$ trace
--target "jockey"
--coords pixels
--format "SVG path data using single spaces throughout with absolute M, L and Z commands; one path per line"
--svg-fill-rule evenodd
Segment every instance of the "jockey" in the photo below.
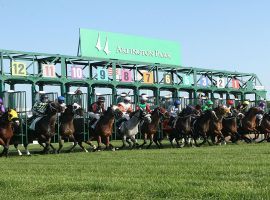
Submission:
M 89 123 L 93 126 L 91 127 L 94 128 L 101 115 L 105 112 L 104 104 L 105 100 L 105 97 L 101 96 L 99 96 L 97 101 L 90 105 L 89 112 L 90 110 L 89 115 L 90 119 L 91 117 L 91 122 Z
M 174 123 L 174 122 L 181 110 L 180 107 L 181 103 L 182 102 L 178 99 L 174 101 L 174 105 L 172 106 L 171 107 L 169 112 L 170 114 L 170 118 L 168 124 L 168 125 L 172 127 Z
M 151 114 L 150 114 L 151 112 L 150 105 L 146 103 L 148 99 L 147 95 L 146 94 L 142 94 L 140 103 L 136 106 L 136 110 L 142 109 L 142 110 L 146 112 L 145 118 L 147 119 L 150 124 L 151 121 Z M 142 126 L 143 121 L 141 124 Z
M 147 95 L 142 95 L 141 100 L 137 107 L 136 106 L 136 110 L 141 109 L 147 112 L 148 113 L 150 113 L 151 112 L 150 107 L 149 103 L 148 105 L 147 102 L 148 98 Z
M 256 117 L 257 121 L 257 125 L 260 126 L 261 124 L 261 122 L 263 118 L 263 114 L 257 114 Z M 258 108 L 263 111 L 265 110 L 266 103 L 264 101 L 260 101 L 259 105 L 258 103 Z
M 32 109 L 33 115 L 34 116 L 43 116 L 45 112 L 48 102 L 48 96 L 46 94 L 42 94 L 40 97 L 40 101 L 35 103 Z
M 3 104 L 3 100 L 4 99 L 0 98 L 0 116 L 5 113 L 5 108 Z
M 240 109 L 239 110 L 241 113 L 246 114 L 247 110 L 248 112 L 249 106 L 249 101 L 245 101 L 241 104 L 243 105 L 240 105 Z
M 126 92 L 122 92 L 118 98 L 117 99 L 117 103 L 123 102 L 125 97 L 127 96 L 127 93 Z
M 129 96 L 125 96 L 123 102 L 118 103 L 118 107 L 121 112 L 123 113 L 122 118 L 118 120 L 117 125 L 120 129 L 121 126 L 120 125 L 125 121 L 129 120 L 130 118 L 129 114 L 133 111 L 131 105 L 131 97 Z
M 213 102 L 211 100 L 207 100 L 205 104 L 205 105 L 202 106 L 202 110 L 203 112 L 208 110 L 212 110 Z
M 61 96 L 60 95 L 57 99 L 57 101 L 60 105 L 61 107 L 66 108 L 65 99 L 65 97 Z
M 229 111 L 228 116 L 231 117 L 233 112 L 234 112 L 234 106 L 233 108 L 234 102 L 234 101 L 230 99 L 228 99 L 226 103 L 227 103 L 227 108 Z
M 45 116 L 45 112 L 48 104 L 48 95 L 44 94 L 43 93 L 40 97 L 39 101 L 35 103 L 32 109 L 32 113 L 33 113 L 32 117 L 29 118 L 29 121 L 32 121 L 29 128 L 33 130 L 35 130 L 35 125 L 38 120 L 42 117 Z

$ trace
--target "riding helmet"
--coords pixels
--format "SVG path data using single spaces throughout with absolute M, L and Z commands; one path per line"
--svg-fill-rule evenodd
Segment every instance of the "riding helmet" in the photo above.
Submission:
M 44 94 L 43 93 L 40 97 L 40 100 L 48 99 L 48 95 Z
M 174 106 L 179 106 L 181 103 L 181 101 L 177 99 L 176 101 L 175 99 Z
M 227 100 L 227 104 L 229 105 L 233 105 L 234 103 L 234 101 L 230 99 L 231 100 Z
M 63 96 L 59 96 L 58 99 L 58 101 L 65 101 L 65 98 Z
M 208 105 L 213 105 L 213 102 L 211 100 L 207 100 L 206 103 Z
M 245 101 L 244 100 L 243 105 L 249 105 L 249 101 Z
M 105 97 L 101 96 L 99 98 L 98 96 L 98 101 L 103 102 L 105 101 Z

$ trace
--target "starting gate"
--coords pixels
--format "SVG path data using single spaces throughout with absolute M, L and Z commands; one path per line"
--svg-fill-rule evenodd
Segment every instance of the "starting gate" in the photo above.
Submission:
M 84 140 L 84 141 L 88 139 L 89 137 L 89 131 L 88 112 L 88 97 L 86 93 L 81 93 L 83 94 L 67 94 L 66 97 L 66 104 L 69 105 L 76 103 L 80 105 L 83 109 L 84 111 L 84 115 L 82 116 L 75 115 L 74 120 L 74 124 L 76 133 L 74 134 L 79 134 Z
M 20 123 L 19 129 L 14 132 L 13 142 L 14 140 L 20 144 L 23 144 L 27 142 L 27 111 L 28 113 L 26 102 L 26 92 L 24 91 L 16 91 L 8 92 L 10 91 L 5 91 L 4 90 L 3 95 L 4 106 L 8 108 L 15 109 L 18 114 L 19 119 Z

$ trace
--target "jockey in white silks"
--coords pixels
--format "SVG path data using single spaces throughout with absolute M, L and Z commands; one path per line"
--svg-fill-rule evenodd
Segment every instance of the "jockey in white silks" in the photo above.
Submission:
M 263 118 L 263 114 L 257 114 L 256 117 L 257 121 L 257 125 L 260 126 Z M 260 101 L 260 102 L 258 106 L 259 109 L 263 111 L 265 111 L 265 109 L 266 103 L 264 101 Z
M 126 121 L 130 119 L 130 116 L 129 116 L 131 112 L 133 112 L 131 101 L 131 97 L 130 96 L 126 96 L 123 101 L 118 103 L 118 105 L 117 105 L 119 109 L 122 113 L 123 114 L 121 119 L 119 120 L 118 120 L 117 124 L 119 127 L 120 130 L 121 124 L 125 121 Z

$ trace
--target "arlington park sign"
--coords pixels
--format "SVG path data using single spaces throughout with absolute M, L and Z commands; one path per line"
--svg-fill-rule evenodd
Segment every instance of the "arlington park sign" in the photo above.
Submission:
M 180 65 L 180 45 L 175 42 L 160 40 L 144 38 L 144 37 L 133 36 L 121 34 L 106 32 L 92 30 L 86 29 L 80 29 L 80 54 L 81 56 L 98 58 L 115 59 L 130 61 L 149 63 L 156 63 L 172 65 Z

